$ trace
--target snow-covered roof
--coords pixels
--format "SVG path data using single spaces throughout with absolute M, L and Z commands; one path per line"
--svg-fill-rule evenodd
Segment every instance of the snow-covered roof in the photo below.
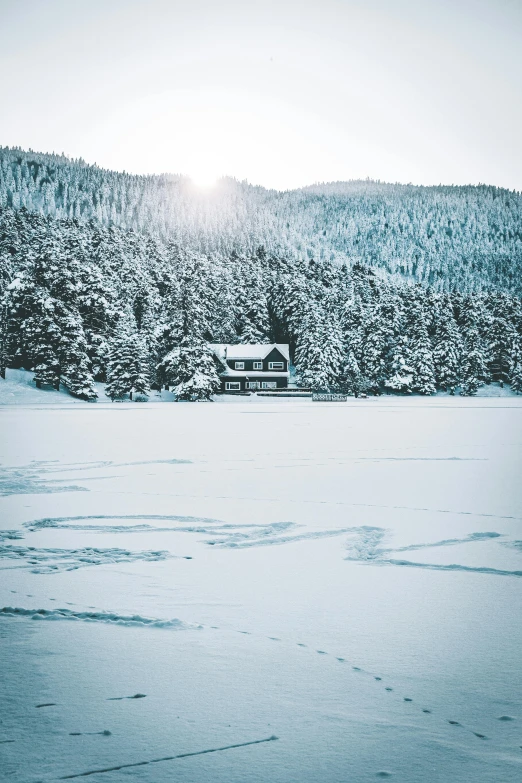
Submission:
M 289 372 L 279 371 L 272 371 L 272 370 L 261 372 L 254 371 L 236 370 L 227 367 L 225 371 L 219 374 L 223 377 L 238 377 L 251 379 L 256 378 L 267 380 L 273 377 L 276 378 L 289 378 Z
M 211 344 L 210 346 L 219 359 L 223 361 L 227 359 L 235 360 L 238 359 L 246 359 L 263 360 L 274 348 L 278 350 L 287 361 L 289 361 L 289 344 L 273 344 Z

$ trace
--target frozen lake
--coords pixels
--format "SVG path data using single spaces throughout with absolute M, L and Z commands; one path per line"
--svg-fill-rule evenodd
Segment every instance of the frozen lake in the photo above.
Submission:
M 522 779 L 522 398 L 377 398 L 337 404 L 255 398 L 196 404 L 71 404 L 57 393 L 54 404 L 32 403 L 0 407 L 0 637 L 2 668 L 0 766 L 7 780 L 25 783 L 63 779 L 151 783 L 340 783 L 390 778 L 400 781 L 508 783 Z

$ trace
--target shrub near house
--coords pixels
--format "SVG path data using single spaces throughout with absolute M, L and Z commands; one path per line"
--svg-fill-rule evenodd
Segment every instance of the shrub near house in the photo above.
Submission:
M 277 344 L 214 344 L 210 346 L 219 362 L 220 367 L 219 374 L 221 381 L 221 392 L 233 392 L 262 390 L 278 388 L 287 388 L 289 379 L 289 346 L 285 344 Z

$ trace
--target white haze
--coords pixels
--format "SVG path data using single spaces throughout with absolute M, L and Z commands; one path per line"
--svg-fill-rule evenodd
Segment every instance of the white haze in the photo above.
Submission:
M 182 172 L 205 184 L 223 173 L 282 190 L 315 182 L 367 177 L 424 184 L 482 182 L 519 189 L 522 185 L 522 161 L 519 150 L 521 62 L 518 52 L 522 6 L 507 0 L 463 0 L 457 4 L 443 0 L 344 0 L 266 0 L 254 2 L 195 0 L 189 3 L 176 0 L 117 0 L 79 4 L 56 0 L 0 0 L 2 23 L 0 64 L 4 78 L 1 144 L 66 153 L 109 168 L 137 173 Z

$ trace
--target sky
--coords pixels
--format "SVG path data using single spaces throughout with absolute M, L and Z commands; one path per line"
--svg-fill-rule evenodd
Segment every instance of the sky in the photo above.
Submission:
M 0 71 L 1 77 L 0 144 L 45 152 L 62 152 L 106 168 L 141 173 L 185 173 L 204 187 L 223 175 L 282 190 L 319 182 L 364 178 L 420 184 L 475 184 L 480 182 L 522 190 L 521 128 L 522 124 L 522 0 L 87 0 L 0 0 Z

